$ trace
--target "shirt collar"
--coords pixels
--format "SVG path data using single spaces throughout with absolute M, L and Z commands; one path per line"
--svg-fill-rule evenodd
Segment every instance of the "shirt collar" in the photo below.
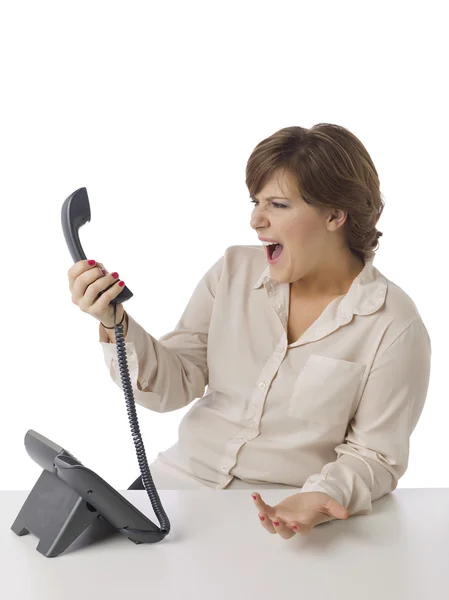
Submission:
M 388 286 L 387 280 L 378 270 L 373 264 L 375 253 L 371 251 L 371 255 L 365 259 L 365 266 L 359 274 L 353 281 L 350 288 L 343 299 L 341 305 L 341 309 L 347 314 L 351 314 L 368 315 L 378 310 L 384 303 Z M 290 285 L 288 284 L 280 284 L 271 278 L 269 274 L 270 267 L 266 266 L 253 287 L 254 290 L 267 285 L 272 288 L 278 285 Z

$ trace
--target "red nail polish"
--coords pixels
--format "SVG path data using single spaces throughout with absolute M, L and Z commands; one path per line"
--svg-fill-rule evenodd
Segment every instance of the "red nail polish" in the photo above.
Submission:
M 94 260 L 88 260 L 88 264 L 91 266 L 95 265 L 96 263 L 96 261 Z
M 253 494 L 252 496 L 255 501 L 257 498 L 257 496 Z
M 291 527 L 293 528 L 292 529 L 296 530 L 299 528 L 295 525 Z
M 121 287 L 125 286 L 124 285 L 124 281 L 120 281 L 118 285 Z
M 260 520 L 263 521 L 265 520 L 265 517 L 263 516 L 259 516 Z
M 273 524 L 274 526 L 278 526 L 281 524 L 278 522 L 274 522 L 273 520 Z

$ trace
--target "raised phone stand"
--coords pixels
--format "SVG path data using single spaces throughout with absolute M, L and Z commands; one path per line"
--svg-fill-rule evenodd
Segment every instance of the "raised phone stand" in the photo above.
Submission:
M 98 518 L 103 518 L 108 524 L 111 531 L 115 530 L 125 535 L 136 544 L 161 541 L 165 535 L 156 525 L 94 472 L 86 468 L 70 453 L 33 430 L 29 430 L 25 437 L 25 444 L 28 454 L 44 469 L 27 498 L 11 527 L 12 531 L 20 536 L 32 533 L 40 540 L 35 550 L 48 557 L 56 557 L 69 547 L 82 532 Z M 138 477 L 129 489 L 143 489 L 141 481 Z
M 100 514 L 86 502 L 81 496 L 66 484 L 58 479 L 56 475 L 44 470 L 27 498 L 11 528 L 13 532 L 20 536 L 32 533 L 40 540 L 35 550 L 48 557 L 54 557 L 63 552 Z

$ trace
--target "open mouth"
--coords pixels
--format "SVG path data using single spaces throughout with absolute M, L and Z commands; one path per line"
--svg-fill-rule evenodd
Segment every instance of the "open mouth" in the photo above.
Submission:
M 267 256 L 269 261 L 272 262 L 276 262 L 280 257 L 283 251 L 283 245 L 281 244 L 271 244 L 267 246 L 266 245 L 267 251 Z

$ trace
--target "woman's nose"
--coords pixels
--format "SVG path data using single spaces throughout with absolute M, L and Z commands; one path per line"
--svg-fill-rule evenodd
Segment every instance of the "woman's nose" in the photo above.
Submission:
M 266 228 L 266 223 L 267 219 L 265 218 L 257 217 L 253 217 L 250 222 L 250 226 L 254 229 L 262 228 L 262 227 Z

